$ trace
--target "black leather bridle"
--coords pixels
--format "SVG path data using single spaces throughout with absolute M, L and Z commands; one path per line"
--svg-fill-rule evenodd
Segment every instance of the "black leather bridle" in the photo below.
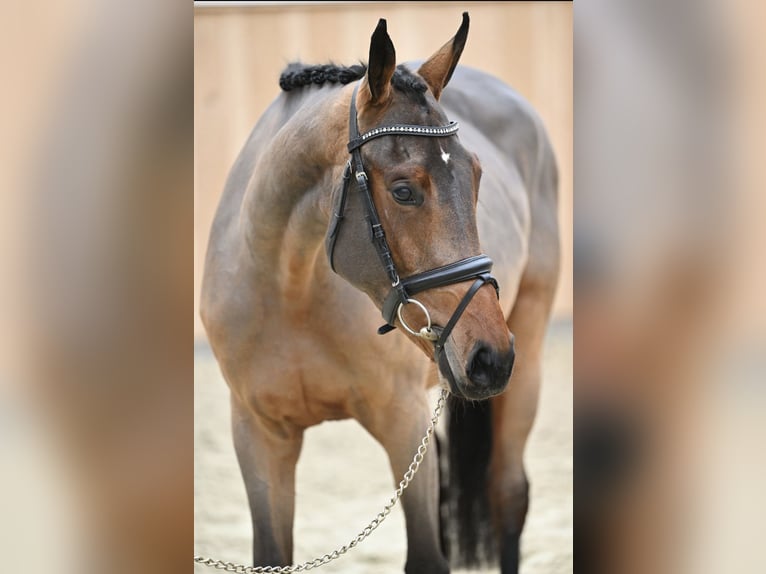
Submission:
M 453 121 L 444 126 L 428 126 L 399 124 L 374 128 L 360 135 L 358 129 L 356 103 L 358 83 L 353 92 L 350 106 L 348 151 L 352 154 L 343 174 L 343 182 L 328 234 L 327 252 L 331 268 L 335 271 L 334 262 L 334 248 L 344 215 L 348 192 L 353 175 L 364 204 L 372 242 L 391 283 L 391 289 L 384 301 L 382 311 L 386 324 L 378 329 L 378 334 L 385 334 L 396 328 L 394 324 L 397 314 L 401 323 L 411 333 L 434 342 L 436 360 L 441 362 L 441 352 L 452 330 L 472 299 L 481 287 L 487 283 L 493 285 L 499 298 L 499 288 L 496 280 L 490 273 L 494 262 L 486 255 L 476 255 L 433 269 L 404 278 L 399 275 L 375 206 L 360 152 L 362 146 L 373 139 L 390 135 L 399 135 L 429 137 L 448 137 L 458 132 L 458 123 Z M 438 334 L 431 328 L 430 316 L 424 306 L 412 297 L 416 294 L 431 289 L 462 282 L 475 280 L 447 323 Z M 408 327 L 401 317 L 401 307 L 410 303 L 416 303 L 426 315 L 428 325 L 417 332 Z

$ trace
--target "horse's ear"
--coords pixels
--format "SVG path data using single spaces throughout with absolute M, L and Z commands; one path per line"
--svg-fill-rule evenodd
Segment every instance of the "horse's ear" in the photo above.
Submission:
M 396 59 L 394 46 L 387 32 L 386 19 L 380 19 L 376 28 L 371 37 L 368 68 L 361 90 L 368 90 L 371 104 L 376 105 L 386 101 L 390 96 L 390 81 L 396 66 Z
M 418 73 L 428 84 L 434 96 L 438 100 L 443 90 L 449 81 L 460 58 L 466 42 L 469 26 L 469 13 L 463 12 L 461 25 L 454 37 L 443 46 L 425 62 L 419 68 Z

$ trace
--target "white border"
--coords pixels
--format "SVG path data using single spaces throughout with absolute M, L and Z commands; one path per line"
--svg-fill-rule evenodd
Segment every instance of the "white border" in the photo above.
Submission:
M 266 7 L 289 6 L 337 5 L 355 5 L 364 4 L 364 2 L 326 1 L 318 0 L 320 1 L 216 1 L 212 0 L 208 1 L 198 0 L 194 0 L 194 8 L 220 8 L 243 7 Z M 391 1 L 387 2 L 374 2 L 380 4 L 405 4 L 408 2 L 398 1 Z

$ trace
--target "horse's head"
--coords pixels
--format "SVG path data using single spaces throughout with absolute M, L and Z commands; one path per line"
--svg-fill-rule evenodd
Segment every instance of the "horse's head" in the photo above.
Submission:
M 351 283 L 368 294 L 377 305 L 385 309 L 384 300 L 395 298 L 397 276 L 406 284 L 409 277 L 481 254 L 476 219 L 476 208 L 481 170 L 477 156 L 465 149 L 456 135 L 420 137 L 396 133 L 370 139 L 356 152 L 366 175 L 366 182 L 396 270 L 386 272 L 380 247 L 371 242 L 370 210 L 357 180 L 358 165 L 348 171 L 350 192 L 338 191 L 338 196 L 345 195 L 343 226 L 332 225 L 328 238 L 331 260 L 336 271 Z M 401 319 L 412 329 L 401 329 L 430 356 L 434 357 L 453 391 L 473 400 L 501 393 L 508 383 L 514 359 L 513 341 L 493 287 L 472 277 L 454 277 L 454 282 L 425 289 L 411 296 L 423 305 L 407 304 L 401 307 L 401 315 L 390 320 L 403 327 Z M 394 47 L 381 19 L 371 39 L 368 69 L 355 96 L 350 123 L 357 117 L 359 134 L 381 127 L 404 125 L 446 127 L 449 121 L 439 103 L 440 94 L 450 80 L 466 41 L 469 20 L 466 13 L 458 33 L 414 73 L 396 64 Z M 427 320 L 425 308 L 435 326 L 430 338 L 419 335 Z M 454 315 L 458 319 L 447 336 L 435 341 Z

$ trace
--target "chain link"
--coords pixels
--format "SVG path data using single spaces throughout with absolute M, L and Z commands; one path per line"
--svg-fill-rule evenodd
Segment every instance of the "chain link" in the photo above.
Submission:
M 383 508 L 350 542 L 323 556 L 297 565 L 279 566 L 247 566 L 200 556 L 194 556 L 194 562 L 220 570 L 237 574 L 290 574 L 296 572 L 302 572 L 323 566 L 345 554 L 366 539 L 385 520 L 413 479 L 423 461 L 438 421 L 445 405 L 448 393 L 447 389 L 442 389 L 428 427 L 413 459 L 393 495 L 389 501 Z

